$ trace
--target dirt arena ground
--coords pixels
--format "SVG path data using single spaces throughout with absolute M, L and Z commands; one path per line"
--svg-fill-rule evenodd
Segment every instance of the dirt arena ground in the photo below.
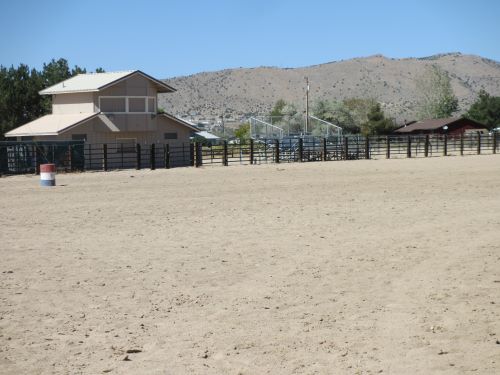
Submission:
M 244 166 L 58 175 L 56 188 L 40 188 L 37 176 L 0 177 L 0 374 L 379 374 L 500 374 L 500 155 L 485 156 Z

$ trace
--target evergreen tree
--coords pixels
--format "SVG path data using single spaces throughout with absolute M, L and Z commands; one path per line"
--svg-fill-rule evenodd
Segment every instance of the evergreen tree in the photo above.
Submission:
M 361 128 L 363 135 L 377 135 L 388 134 L 392 132 L 394 128 L 394 124 L 392 120 L 385 117 L 384 113 L 379 103 L 376 103 L 371 109 L 367 116 L 368 120 L 362 124 Z
M 69 68 L 68 63 L 66 59 L 61 58 L 57 60 L 53 59 L 47 64 L 43 65 L 42 73 L 44 78 L 44 86 L 49 87 L 53 85 L 69 78 L 73 75 Z
M 48 64 L 44 64 L 41 72 L 34 69 L 30 69 L 27 65 L 21 64 L 15 69 L 12 65 L 9 69 L 0 65 L 0 139 L 4 139 L 4 134 L 14 128 L 24 124 L 51 112 L 51 100 L 50 96 L 42 96 L 38 93 L 45 88 L 67 79 L 77 74 L 86 73 L 86 69 L 76 66 L 70 70 L 67 60 L 61 58 L 57 60 L 52 59 Z M 96 71 L 104 72 L 103 68 L 97 68 Z
M 485 125 L 490 129 L 500 126 L 500 97 L 490 96 L 485 90 L 481 90 L 479 93 L 478 99 L 473 103 L 468 111 L 465 116 L 470 119 L 476 121 Z
M 4 67 L 0 67 L 0 137 L 3 138 L 3 134 L 20 125 L 33 120 L 45 113 L 45 108 L 38 93 L 43 87 L 43 79 L 40 73 L 33 69 L 31 71 L 27 65 L 22 64 L 17 68 L 11 67 L 8 69 Z
M 284 116 L 283 111 L 284 107 L 288 104 L 282 99 L 279 99 L 275 104 L 270 114 L 273 118 L 273 121 L 275 117 L 278 122 Z

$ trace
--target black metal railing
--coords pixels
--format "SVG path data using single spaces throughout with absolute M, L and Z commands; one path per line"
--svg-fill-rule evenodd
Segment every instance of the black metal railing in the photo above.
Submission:
M 185 166 L 196 166 L 279 163 L 392 158 L 409 158 L 498 153 L 498 135 L 494 133 L 490 135 L 474 133 L 459 136 L 437 135 L 394 136 L 375 136 L 365 137 L 356 135 L 350 136 L 321 138 L 317 137 L 291 137 L 279 139 L 259 139 L 240 142 L 224 142 L 214 145 L 205 145 L 193 143 L 165 144 L 161 143 L 147 144 L 92 144 L 73 141 L 67 142 L 0 142 L 0 174 L 15 174 L 38 173 L 40 163 L 55 163 L 58 171 L 112 170 L 121 169 L 148 169 L 171 168 Z

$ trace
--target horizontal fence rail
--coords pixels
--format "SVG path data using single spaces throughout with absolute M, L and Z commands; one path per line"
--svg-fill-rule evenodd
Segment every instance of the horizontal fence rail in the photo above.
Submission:
M 317 137 L 284 137 L 280 139 L 260 139 L 237 142 L 224 142 L 217 144 L 186 143 L 166 144 L 161 143 L 147 144 L 92 144 L 73 141 L 69 142 L 0 142 L 0 174 L 16 174 L 39 173 L 39 164 L 54 163 L 59 172 L 130 169 L 155 169 L 188 166 L 207 166 L 218 165 L 283 163 L 346 160 L 394 158 L 411 158 L 484 154 L 496 154 L 498 150 L 498 134 L 485 135 L 478 133 L 458 136 L 438 135 L 394 136 L 334 136 L 325 138 Z

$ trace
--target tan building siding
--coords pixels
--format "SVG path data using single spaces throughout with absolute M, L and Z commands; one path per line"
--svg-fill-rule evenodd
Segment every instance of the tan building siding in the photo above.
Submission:
M 148 131 L 140 130 L 136 131 L 130 130 L 114 132 L 109 129 L 101 119 L 95 118 L 85 123 L 67 131 L 58 136 L 51 136 L 35 137 L 35 141 L 41 141 L 56 140 L 65 141 L 72 140 L 72 135 L 81 135 L 85 134 L 87 143 L 94 144 L 115 144 L 117 139 L 130 138 L 136 139 L 136 142 L 144 145 L 148 145 L 152 143 L 169 144 L 173 146 L 185 143 L 189 143 L 192 131 L 188 128 L 172 120 L 162 116 L 156 116 L 150 121 L 154 123 L 153 129 Z M 165 133 L 176 134 L 178 139 L 165 139 Z M 125 116 L 130 117 L 130 115 Z
M 156 98 L 157 94 L 157 90 L 154 84 L 143 76 L 136 74 L 129 78 L 97 93 L 94 95 L 98 96 L 151 96 Z
M 162 116 L 156 116 L 157 127 L 155 131 L 127 131 L 111 132 L 100 118 L 95 118 L 85 123 L 67 131 L 58 136 L 51 136 L 35 137 L 33 141 L 72 141 L 76 135 L 80 140 L 84 135 L 86 142 L 83 148 L 86 168 L 91 169 L 102 169 L 102 144 L 108 144 L 108 169 L 136 168 L 136 155 L 134 150 L 137 143 L 142 146 L 142 167 L 148 167 L 149 159 L 149 152 L 151 144 L 156 144 L 160 154 L 157 153 L 157 165 L 160 169 L 164 164 L 161 154 L 164 144 L 169 144 L 171 153 L 170 160 L 171 167 L 190 165 L 190 142 L 191 130 L 185 126 Z M 165 133 L 171 135 L 175 134 L 178 139 L 165 139 Z M 130 152 L 121 152 L 125 149 L 129 151 L 132 147 Z
M 71 93 L 73 94 L 68 94 L 52 95 L 52 114 L 64 114 L 87 113 L 95 113 L 96 111 L 94 101 L 94 97 L 93 93 Z

